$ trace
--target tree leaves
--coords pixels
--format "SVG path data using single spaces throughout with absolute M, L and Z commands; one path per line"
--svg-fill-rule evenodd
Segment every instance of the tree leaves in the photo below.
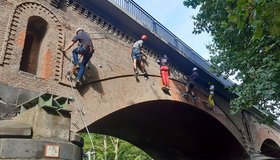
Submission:
M 105 135 L 95 134 L 91 134 L 92 137 L 94 142 L 96 155 L 95 156 L 97 160 L 148 160 L 152 160 L 152 158 L 148 156 L 145 152 L 129 143 L 114 137 L 112 137 Z M 80 135 L 83 137 L 84 141 L 84 152 L 90 151 L 92 150 L 90 141 L 88 135 L 89 134 L 83 133 Z
M 200 10 L 196 17 L 194 15 L 195 25 L 194 33 L 200 33 L 204 31 L 210 32 L 213 37 L 213 43 L 207 46 L 211 55 L 212 70 L 219 75 L 223 75 L 227 77 L 232 75 L 236 75 L 236 79 L 240 80 L 242 83 L 230 89 L 239 96 L 230 102 L 234 113 L 254 106 L 265 111 L 267 106 L 271 106 L 271 102 L 276 102 L 272 105 L 279 107 L 280 99 L 280 27 L 280 0 L 222 0 L 185 0 L 184 5 L 188 7 L 196 7 L 200 6 Z

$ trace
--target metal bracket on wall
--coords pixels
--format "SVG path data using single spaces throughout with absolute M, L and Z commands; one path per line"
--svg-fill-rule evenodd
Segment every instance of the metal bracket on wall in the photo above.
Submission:
M 71 112 L 71 110 L 69 106 L 70 101 L 74 100 L 73 99 L 60 96 L 48 93 L 45 93 L 41 95 L 28 101 L 21 104 L 17 106 L 17 108 L 20 107 L 20 113 L 22 113 L 31 108 L 36 107 L 41 107 L 45 109 L 55 110 L 56 111 L 62 114 Z

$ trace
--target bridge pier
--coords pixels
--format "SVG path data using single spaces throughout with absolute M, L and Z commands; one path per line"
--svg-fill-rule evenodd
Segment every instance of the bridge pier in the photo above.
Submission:
M 0 149 L 0 159 L 50 159 L 48 158 L 57 159 L 69 159 L 76 160 L 81 159 L 83 142 L 82 138 L 70 130 L 71 119 L 69 105 L 68 107 L 69 99 L 53 95 L 47 93 L 33 99 L 18 106 L 21 107 L 21 113 L 11 120 L 0 121 Z

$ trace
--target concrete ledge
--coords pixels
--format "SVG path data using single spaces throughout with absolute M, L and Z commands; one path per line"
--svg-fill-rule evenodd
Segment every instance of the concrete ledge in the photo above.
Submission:
M 77 160 L 81 159 L 81 155 L 82 151 L 81 148 L 76 145 L 75 145 L 70 142 L 56 142 L 44 140 L 19 139 L 0 139 L 0 159 L 10 159 L 8 160 L 15 159 L 50 159 L 44 155 L 46 155 L 45 153 L 46 145 L 55 145 L 59 147 L 59 150 L 58 157 L 50 158 L 55 160 L 55 159 L 59 160 L 64 159 L 73 160 Z
M 4 121 L 0 121 L 0 138 L 12 138 L 10 137 L 17 138 L 27 138 L 32 136 L 32 126 L 27 124 L 18 122 L 11 120 L 2 120 Z
M 70 132 L 70 140 L 72 143 L 81 147 L 83 147 L 84 143 L 83 138 L 81 136 L 74 132 Z
M 62 116 L 55 111 L 51 110 L 46 110 L 40 107 L 34 107 L 20 114 L 12 119 L 18 122 L 23 122 L 28 124 L 32 126 L 33 128 L 32 138 L 44 137 L 47 138 L 60 139 L 65 141 L 69 141 L 69 137 L 70 133 L 69 128 L 70 130 L 70 125 L 71 119 Z

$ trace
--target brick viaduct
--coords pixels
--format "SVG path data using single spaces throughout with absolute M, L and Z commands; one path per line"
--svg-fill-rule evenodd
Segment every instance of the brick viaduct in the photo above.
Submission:
M 123 139 L 137 146 L 156 159 L 212 158 L 217 159 L 248 159 L 259 153 L 274 157 L 280 157 L 280 138 L 279 129 L 275 126 L 271 127 L 258 122 L 260 115 L 253 116 L 253 112 L 246 111 L 234 115 L 230 115 L 229 102 L 232 95 L 224 88 L 224 84 L 203 67 L 198 66 L 201 79 L 195 90 L 198 99 L 195 103 L 181 96 L 184 92 L 184 75 L 190 74 L 191 68 L 198 64 L 186 56 L 182 56 L 174 47 L 137 20 L 127 14 L 125 10 L 116 6 L 117 2 L 132 3 L 128 0 L 111 1 L 53 0 L 0 0 L 0 31 L 0 92 L 1 102 L 0 107 L 1 119 L 10 119 L 18 112 L 16 106 L 40 94 L 47 92 L 68 97 L 73 97 L 70 82 L 66 80 L 65 75 L 71 65 L 59 48 L 69 42 L 74 35 L 76 28 L 82 27 L 92 35 L 96 51 L 88 66 L 82 86 L 74 90 L 77 99 L 74 103 L 78 102 L 83 109 L 84 117 L 90 131 L 94 133 L 102 133 Z M 149 38 L 146 47 L 148 57 L 146 67 L 151 79 L 147 80 L 140 76 L 140 82 L 136 82 L 133 76 L 130 54 L 132 43 L 143 33 L 149 34 Z M 157 57 L 165 53 L 171 58 L 171 90 L 169 95 L 161 91 L 161 80 L 159 76 L 159 67 L 156 62 Z M 214 111 L 207 108 L 202 102 L 207 99 L 207 93 L 205 89 L 209 81 L 213 82 L 218 88 L 215 97 L 216 107 Z M 74 106 L 72 114 L 72 131 L 85 131 L 77 110 Z M 70 50 L 66 55 L 71 56 Z

